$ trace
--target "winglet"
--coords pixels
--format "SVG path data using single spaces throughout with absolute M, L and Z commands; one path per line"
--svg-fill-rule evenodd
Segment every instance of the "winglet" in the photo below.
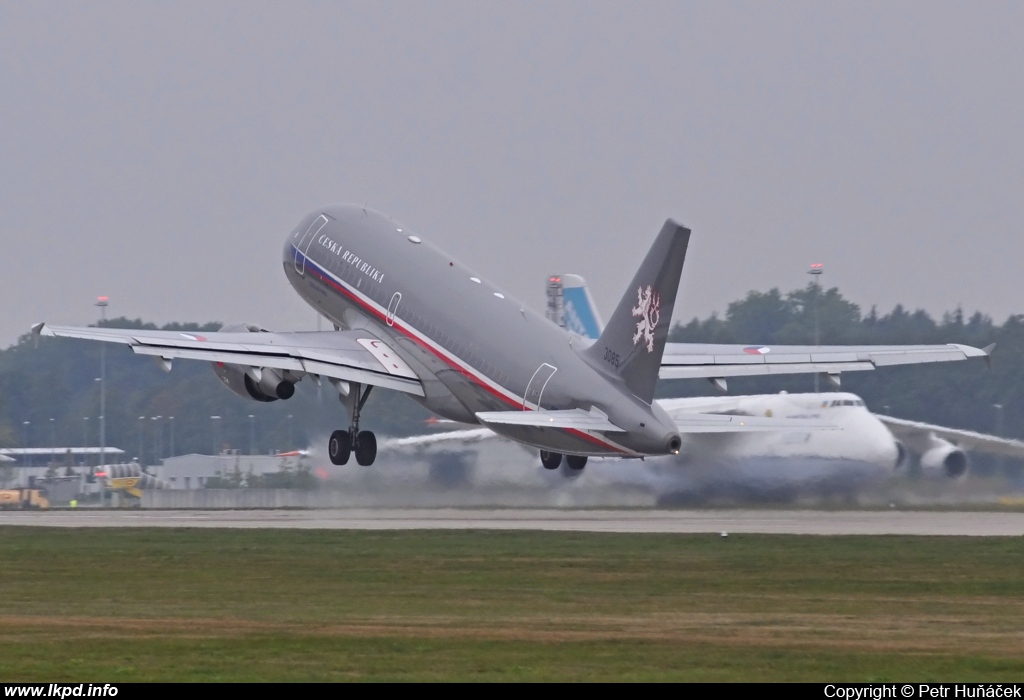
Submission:
M 984 354 L 984 360 L 986 364 L 986 367 L 991 368 L 991 352 L 995 347 L 997 343 L 993 343 L 981 349 Z
M 34 345 L 37 349 L 39 344 L 39 339 L 42 330 L 45 325 L 43 322 L 39 322 L 32 325 L 30 330 L 33 336 Z

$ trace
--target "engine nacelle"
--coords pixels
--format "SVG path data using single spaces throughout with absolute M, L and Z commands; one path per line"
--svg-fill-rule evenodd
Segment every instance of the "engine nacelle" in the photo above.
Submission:
M 229 390 L 242 397 L 262 402 L 270 402 L 294 396 L 296 379 L 291 378 L 291 373 L 265 368 L 258 368 L 226 363 L 212 363 L 215 374 Z
M 219 362 L 211 363 L 215 373 L 228 389 L 241 397 L 263 402 L 268 402 L 291 398 L 295 391 L 295 383 L 301 379 L 301 375 L 295 376 L 292 372 L 267 368 L 263 368 Z M 233 332 L 238 333 L 251 332 L 255 333 L 268 331 L 258 326 L 250 324 L 232 324 L 222 328 L 221 332 Z
M 921 454 L 920 463 L 922 473 L 926 475 L 939 475 L 954 479 L 961 477 L 968 471 L 969 461 L 967 455 L 964 451 L 953 444 L 940 438 L 934 440 L 941 443 Z
M 899 470 L 905 468 L 910 460 L 910 454 L 907 448 L 902 441 L 896 439 L 895 443 L 897 451 L 895 469 Z

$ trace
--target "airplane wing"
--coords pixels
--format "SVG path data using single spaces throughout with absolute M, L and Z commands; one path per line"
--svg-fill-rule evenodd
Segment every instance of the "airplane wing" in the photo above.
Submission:
M 994 346 L 979 349 L 962 344 L 885 346 L 755 346 L 687 343 L 667 343 L 665 349 L 659 374 L 661 379 L 694 378 L 712 379 L 739 376 L 803 373 L 819 373 L 836 374 L 846 371 L 871 370 L 881 366 L 957 361 L 973 357 L 987 358 Z
M 167 363 L 174 359 L 191 359 L 283 370 L 378 386 L 420 396 L 424 395 L 419 377 L 385 342 L 365 331 L 322 331 L 281 333 L 263 332 L 216 332 L 196 333 L 134 329 L 57 326 L 37 323 L 31 330 L 38 335 L 77 338 L 128 345 L 136 354 L 153 356 Z
M 949 441 L 960 447 L 988 454 L 1024 459 L 1024 442 L 971 431 L 955 429 L 918 422 L 895 418 L 885 415 L 873 414 L 879 420 L 884 423 L 897 438 L 907 440 L 932 435 Z

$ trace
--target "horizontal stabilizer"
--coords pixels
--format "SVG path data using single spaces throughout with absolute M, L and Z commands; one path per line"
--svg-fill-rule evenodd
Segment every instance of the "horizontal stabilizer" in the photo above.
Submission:
M 627 432 L 610 422 L 606 416 L 596 411 L 587 412 L 580 409 L 568 410 L 530 411 L 513 411 L 481 412 L 474 414 L 483 423 L 579 430 L 588 431 L 615 432 Z

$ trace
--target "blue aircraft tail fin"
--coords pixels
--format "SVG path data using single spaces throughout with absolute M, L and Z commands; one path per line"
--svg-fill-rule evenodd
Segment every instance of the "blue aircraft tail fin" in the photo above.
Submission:
M 585 279 L 581 276 L 573 274 L 562 274 L 549 277 L 549 295 L 552 289 L 556 289 L 561 298 L 557 306 L 558 318 L 551 318 L 568 330 L 582 337 L 596 341 L 603 330 L 604 324 L 590 294 Z

